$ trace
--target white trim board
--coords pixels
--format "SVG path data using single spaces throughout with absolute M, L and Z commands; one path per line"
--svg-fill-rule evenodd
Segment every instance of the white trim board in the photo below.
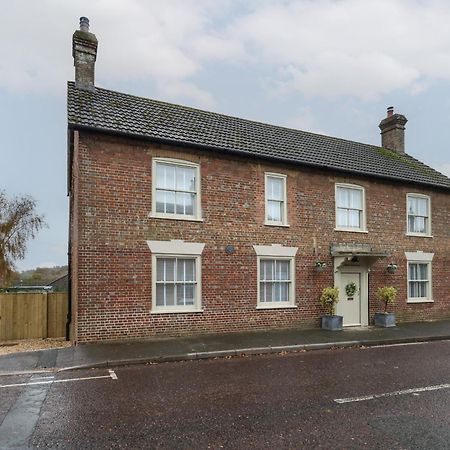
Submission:
M 405 252 L 406 259 L 410 262 L 429 262 L 433 261 L 434 253 L 426 253 L 419 251 L 415 251 L 417 252 Z
M 195 256 L 197 255 L 201 255 L 205 246 L 205 243 L 189 243 L 182 240 L 173 240 L 169 241 L 146 241 L 149 247 L 150 251 L 154 254 L 164 254 L 187 255 Z
M 293 257 L 297 254 L 298 247 L 285 247 L 280 244 L 273 244 L 269 246 L 263 246 L 253 245 L 254 250 L 258 256 L 279 257 Z

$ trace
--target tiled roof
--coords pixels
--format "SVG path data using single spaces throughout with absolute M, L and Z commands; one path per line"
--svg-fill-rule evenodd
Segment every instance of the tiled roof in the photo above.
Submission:
M 217 150 L 228 153 L 238 153 L 258 158 L 264 158 L 361 174 L 441 187 L 450 189 L 450 179 L 412 157 L 406 154 L 400 154 L 380 147 L 302 131 L 266 124 L 130 95 L 99 88 L 92 91 L 77 89 L 72 81 L 68 83 L 68 116 L 69 128 L 92 128 L 150 139 Z

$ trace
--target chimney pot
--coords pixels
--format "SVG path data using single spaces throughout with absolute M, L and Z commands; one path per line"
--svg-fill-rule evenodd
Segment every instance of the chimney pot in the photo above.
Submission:
M 80 17 L 80 31 L 89 32 L 89 19 L 86 17 Z
M 394 107 L 391 106 L 387 108 L 387 117 L 380 122 L 379 127 L 381 131 L 382 143 L 382 147 L 401 153 L 405 153 L 404 137 L 405 131 L 405 127 L 407 120 L 405 116 L 400 114 L 394 114 Z

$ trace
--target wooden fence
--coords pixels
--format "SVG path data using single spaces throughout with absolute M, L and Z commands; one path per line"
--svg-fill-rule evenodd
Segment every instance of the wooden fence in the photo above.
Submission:
M 68 293 L 9 293 L 7 294 L 0 294 L 0 341 L 38 338 L 57 337 L 61 337 L 65 336 L 68 307 Z

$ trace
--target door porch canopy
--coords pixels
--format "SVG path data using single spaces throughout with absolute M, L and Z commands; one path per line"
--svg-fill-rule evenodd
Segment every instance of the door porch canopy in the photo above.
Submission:
M 336 272 L 342 266 L 358 266 L 362 265 L 369 269 L 377 260 L 390 256 L 390 252 L 375 249 L 369 244 L 353 244 L 332 244 L 330 247 L 330 252 L 334 259 L 334 267 Z

